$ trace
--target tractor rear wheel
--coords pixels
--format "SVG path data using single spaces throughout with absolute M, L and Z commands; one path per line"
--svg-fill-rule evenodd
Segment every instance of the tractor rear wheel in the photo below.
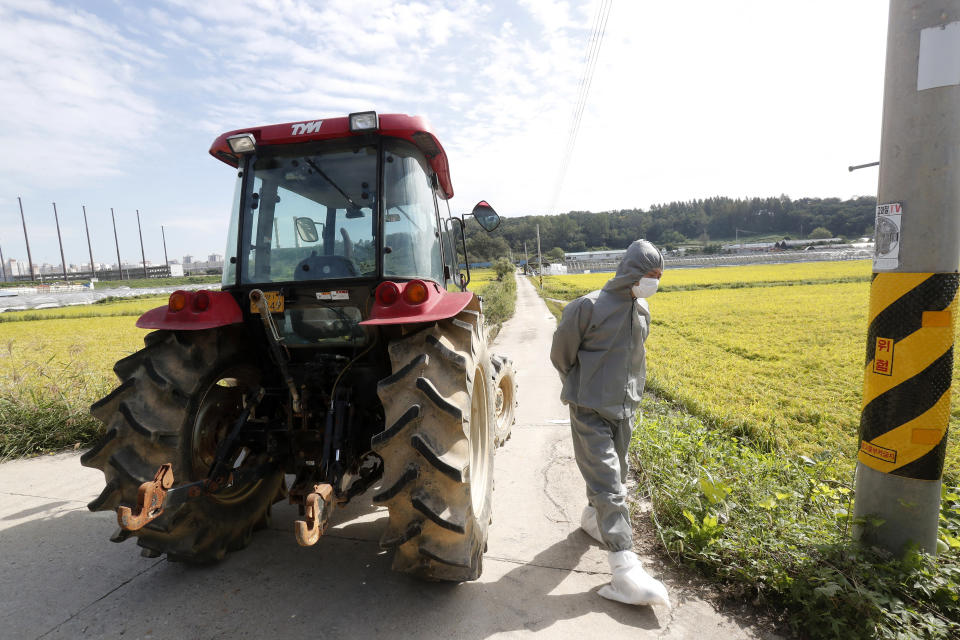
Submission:
M 432 580 L 465 581 L 480 577 L 490 521 L 495 427 L 493 373 L 479 310 L 470 309 L 389 344 L 393 374 L 379 382 L 378 393 L 384 407 L 387 428 L 372 438 L 372 449 L 384 459 L 383 490 L 373 500 L 389 507 L 389 524 L 381 539 L 382 547 L 395 549 L 392 569 Z
M 496 419 L 495 438 L 497 447 L 501 446 L 512 436 L 512 428 L 516 420 L 515 415 L 518 395 L 517 390 L 516 372 L 512 360 L 501 355 L 493 355 L 491 359 L 494 371 L 494 404 Z
M 107 483 L 101 494 L 87 506 L 93 511 L 112 510 L 122 504 L 135 505 L 139 486 L 152 478 L 161 464 L 171 463 L 176 487 L 206 478 L 219 444 L 242 412 L 244 397 L 258 389 L 260 373 L 243 354 L 244 334 L 234 326 L 217 329 L 185 332 L 157 331 L 145 336 L 145 348 L 117 362 L 113 369 L 122 383 L 117 389 L 90 407 L 92 415 L 104 423 L 107 432 L 100 442 L 80 458 L 84 466 L 101 469 Z M 170 509 L 136 532 L 119 529 L 111 539 L 117 542 L 136 535 L 144 556 L 153 557 L 166 553 L 169 560 L 204 563 L 220 560 L 227 552 L 245 547 L 254 529 L 268 524 L 270 507 L 279 492 L 283 476 L 280 470 L 270 470 L 258 479 L 214 494 L 191 499 L 178 508 Z M 252 468 L 266 461 L 249 454 L 242 463 Z

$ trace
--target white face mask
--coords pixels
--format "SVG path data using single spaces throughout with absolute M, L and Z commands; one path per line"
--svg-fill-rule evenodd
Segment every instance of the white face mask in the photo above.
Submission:
M 635 298 L 648 298 L 655 294 L 658 288 L 659 279 L 643 277 L 637 284 L 633 285 L 631 289 L 632 293 Z

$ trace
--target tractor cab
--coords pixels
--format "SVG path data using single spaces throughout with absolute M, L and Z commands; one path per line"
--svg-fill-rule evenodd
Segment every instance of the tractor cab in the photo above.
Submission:
M 370 299 L 376 286 L 386 280 L 402 283 L 416 278 L 438 293 L 463 287 L 456 244 L 457 228 L 463 220 L 441 216 L 439 202 L 453 196 L 447 160 L 442 147 L 421 118 L 365 112 L 342 118 L 270 126 L 226 133 L 215 141 L 210 154 L 238 168 L 238 179 L 232 213 L 223 280 L 224 289 L 243 293 L 256 287 L 267 293 L 274 311 L 285 315 L 278 328 L 288 346 L 365 341 L 359 322 L 369 318 Z M 491 231 L 500 222 L 495 211 L 484 204 L 476 220 Z

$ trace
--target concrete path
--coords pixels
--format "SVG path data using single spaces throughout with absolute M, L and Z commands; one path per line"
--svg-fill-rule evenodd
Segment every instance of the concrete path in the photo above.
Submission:
M 373 490 L 338 513 L 328 534 L 313 548 L 298 548 L 292 532 L 295 509 L 278 503 L 272 528 L 255 535 L 252 545 L 213 567 L 196 568 L 140 556 L 133 540 L 117 545 L 107 540 L 116 527 L 112 513 L 89 513 L 84 505 L 102 489 L 102 473 L 81 467 L 76 453 L 0 464 L 0 637 L 7 638 L 426 638 L 486 639 L 537 635 L 547 638 L 611 638 L 730 639 L 769 637 L 715 611 L 712 606 L 681 585 L 666 580 L 675 609 L 627 606 L 603 600 L 595 591 L 609 579 L 606 554 L 577 527 L 584 500 L 582 483 L 572 457 L 566 410 L 558 401 L 559 382 L 546 357 L 555 322 L 529 282 L 520 278 L 516 317 L 504 326 L 494 349 L 514 359 L 518 370 L 521 403 L 513 437 L 496 456 L 493 525 L 481 580 L 459 585 L 423 582 L 390 572 L 390 556 L 376 545 L 387 513 L 369 503 Z

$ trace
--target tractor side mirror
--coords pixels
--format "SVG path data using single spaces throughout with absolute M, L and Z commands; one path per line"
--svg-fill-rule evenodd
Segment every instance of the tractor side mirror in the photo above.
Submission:
M 483 229 L 484 228 L 489 233 L 498 227 L 500 223 L 500 217 L 490 205 L 485 201 L 481 201 L 473 209 L 472 214 Z
M 295 219 L 295 224 L 298 235 L 305 242 L 317 242 L 319 239 L 319 234 L 315 223 L 311 218 L 305 217 L 299 217 Z

